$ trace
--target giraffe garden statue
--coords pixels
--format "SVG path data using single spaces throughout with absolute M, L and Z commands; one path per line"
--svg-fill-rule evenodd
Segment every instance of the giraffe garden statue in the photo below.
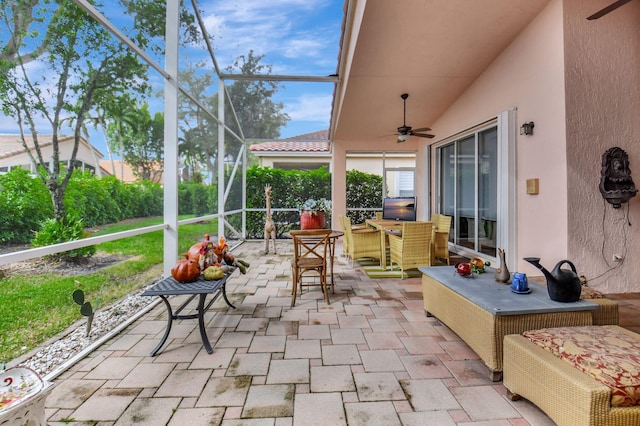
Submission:
M 269 238 L 273 239 L 273 253 L 276 254 L 276 229 L 275 224 L 272 219 L 271 212 L 271 202 L 270 198 L 271 192 L 271 186 L 265 186 L 266 206 L 266 219 L 264 229 L 265 249 L 264 253 L 267 254 L 269 253 Z

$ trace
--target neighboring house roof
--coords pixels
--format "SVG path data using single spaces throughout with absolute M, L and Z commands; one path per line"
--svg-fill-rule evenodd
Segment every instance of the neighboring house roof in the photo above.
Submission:
M 275 141 L 269 141 L 251 145 L 250 149 L 255 155 L 284 154 L 302 154 L 306 155 L 323 154 L 330 155 L 330 141 L 327 140 L 328 136 L 328 130 L 323 130 Z
M 33 167 L 27 151 L 30 151 L 35 157 L 35 147 L 31 135 L 25 135 L 28 150 L 24 148 L 22 144 L 20 134 L 0 134 L 0 167 Z M 80 162 L 92 167 L 98 168 L 99 160 L 105 156 L 86 140 L 81 137 L 75 159 Z M 74 137 L 66 135 L 58 135 L 58 153 L 60 161 L 68 161 L 71 157 L 74 146 Z M 51 161 L 53 154 L 53 136 L 50 134 L 38 134 L 38 146 L 45 162 Z
M 126 183 L 133 183 L 141 180 L 134 172 L 132 167 L 126 161 L 118 160 L 113 160 L 113 168 L 110 160 L 102 160 L 100 163 L 101 168 L 107 171 L 108 174 L 113 176 Z M 153 179 L 154 182 L 163 184 L 163 174 L 161 171 L 163 167 L 163 163 L 158 163 L 154 169 L 155 173 Z M 115 169 L 115 174 L 113 173 L 113 169 Z
M 136 176 L 135 176 L 131 167 L 128 163 L 117 160 L 113 160 L 113 168 L 110 160 L 101 160 L 100 163 L 101 168 L 106 171 L 109 175 L 113 175 L 120 180 L 126 183 L 130 183 L 138 181 L 140 179 Z M 115 175 L 113 172 L 115 168 Z
M 0 134 L 0 159 L 4 159 L 26 153 L 26 151 L 22 145 L 19 134 Z M 48 134 L 38 135 L 38 143 L 41 149 L 52 145 L 53 141 L 53 136 Z M 103 158 L 104 156 L 101 152 L 91 145 L 83 138 L 80 138 L 81 143 L 88 147 L 91 147 L 99 158 Z M 58 142 L 62 144 L 73 140 L 73 136 L 59 135 Z M 26 141 L 28 146 L 33 147 L 33 141 L 28 137 Z

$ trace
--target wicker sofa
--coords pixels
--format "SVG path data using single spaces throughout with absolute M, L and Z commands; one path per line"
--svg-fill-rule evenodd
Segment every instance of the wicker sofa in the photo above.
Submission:
M 616 301 L 604 298 L 594 298 L 584 297 L 584 299 L 599 305 L 598 309 L 592 312 L 592 325 L 619 325 L 619 315 L 618 304 Z
M 599 309 L 592 311 L 592 325 L 619 325 L 619 315 L 618 304 L 616 301 L 609 299 L 602 293 L 585 285 L 583 285 L 580 298 L 599 305 Z M 541 285 L 546 285 L 546 279 L 542 276 L 529 276 L 529 280 Z
M 513 400 L 523 397 L 535 404 L 560 426 L 631 426 L 640 425 L 640 406 L 629 406 L 611 407 L 612 393 L 611 388 L 581 371 L 568 361 L 564 360 L 519 334 L 505 336 L 504 340 L 503 381 L 509 396 Z M 622 335 L 637 341 L 637 347 L 640 352 L 640 335 L 614 325 L 600 327 L 614 339 Z
M 421 267 L 424 310 L 428 316 L 434 316 L 454 332 L 474 350 L 490 370 L 490 379 L 497 382 L 502 378 L 503 360 L 503 336 L 544 327 L 576 326 L 593 325 L 595 316 L 597 322 L 613 321 L 617 322 L 617 304 L 606 299 L 588 300 L 599 305 L 597 309 L 566 311 L 532 311 L 528 313 L 505 314 L 505 310 L 499 315 L 471 300 L 479 294 L 482 284 L 494 286 L 496 300 L 502 300 L 501 291 L 509 292 L 508 286 L 495 285 L 492 272 L 478 276 L 470 282 L 455 278 L 455 273 L 449 267 Z M 468 297 L 460 293 L 466 289 L 475 295 Z M 527 299 L 519 299 L 528 303 L 521 306 L 526 307 L 531 305 L 531 296 Z M 547 290 L 538 287 L 535 291 L 539 294 Z M 540 297 L 547 300 L 546 294 Z M 599 311 L 604 307 L 604 313 Z

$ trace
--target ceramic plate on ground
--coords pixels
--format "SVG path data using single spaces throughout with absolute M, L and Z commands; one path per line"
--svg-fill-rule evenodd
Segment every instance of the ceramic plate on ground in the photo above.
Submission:
M 6 370 L 0 374 L 0 412 L 9 408 L 37 394 L 43 389 L 44 385 L 43 381 L 35 371 L 25 367 L 14 367 Z
M 519 291 L 515 290 L 512 288 L 511 287 L 511 291 L 517 294 L 527 294 L 531 293 L 531 288 L 528 289 L 524 291 Z

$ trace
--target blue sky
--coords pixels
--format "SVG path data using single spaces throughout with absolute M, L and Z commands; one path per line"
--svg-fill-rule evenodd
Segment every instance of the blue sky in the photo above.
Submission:
M 291 75 L 327 76 L 336 72 L 342 21 L 344 0 L 200 0 L 198 4 L 207 29 L 214 38 L 213 45 L 216 58 L 221 69 L 231 65 L 238 56 L 247 54 L 252 49 L 256 55 L 265 55 L 260 64 L 273 65 L 272 74 Z M 284 111 L 292 118 L 289 124 L 281 130 L 281 137 L 285 138 L 329 128 L 332 96 L 334 87 L 333 83 L 284 82 L 274 100 L 285 105 Z M 105 15 L 119 27 L 127 25 L 131 21 L 113 6 L 116 1 L 105 0 Z M 18 129 L 13 120 L 0 114 L 0 133 L 19 133 Z M 191 60 L 195 61 L 206 56 L 202 50 L 181 50 L 181 63 Z M 91 131 L 91 142 L 106 156 L 106 145 L 101 132 Z M 163 83 L 159 75 L 151 73 L 150 79 L 156 91 L 161 90 Z M 152 110 L 162 107 L 162 99 L 150 100 Z M 32 64 L 33 69 L 46 75 L 47 69 L 39 70 L 38 64 Z M 43 126 L 43 133 L 51 133 L 47 126 Z
M 240 0 L 232 1 L 213 0 L 199 2 L 208 31 L 213 35 L 216 58 L 221 68 L 230 65 L 236 57 L 253 49 L 256 54 L 265 56 L 262 63 L 273 65 L 273 74 L 290 75 L 319 75 L 324 76 L 336 73 L 344 0 Z M 282 130 L 282 136 L 287 137 L 328 128 L 334 85 L 329 83 L 284 82 L 285 88 L 278 93 L 277 100 L 285 103 L 285 110 L 292 119 L 287 128 Z

